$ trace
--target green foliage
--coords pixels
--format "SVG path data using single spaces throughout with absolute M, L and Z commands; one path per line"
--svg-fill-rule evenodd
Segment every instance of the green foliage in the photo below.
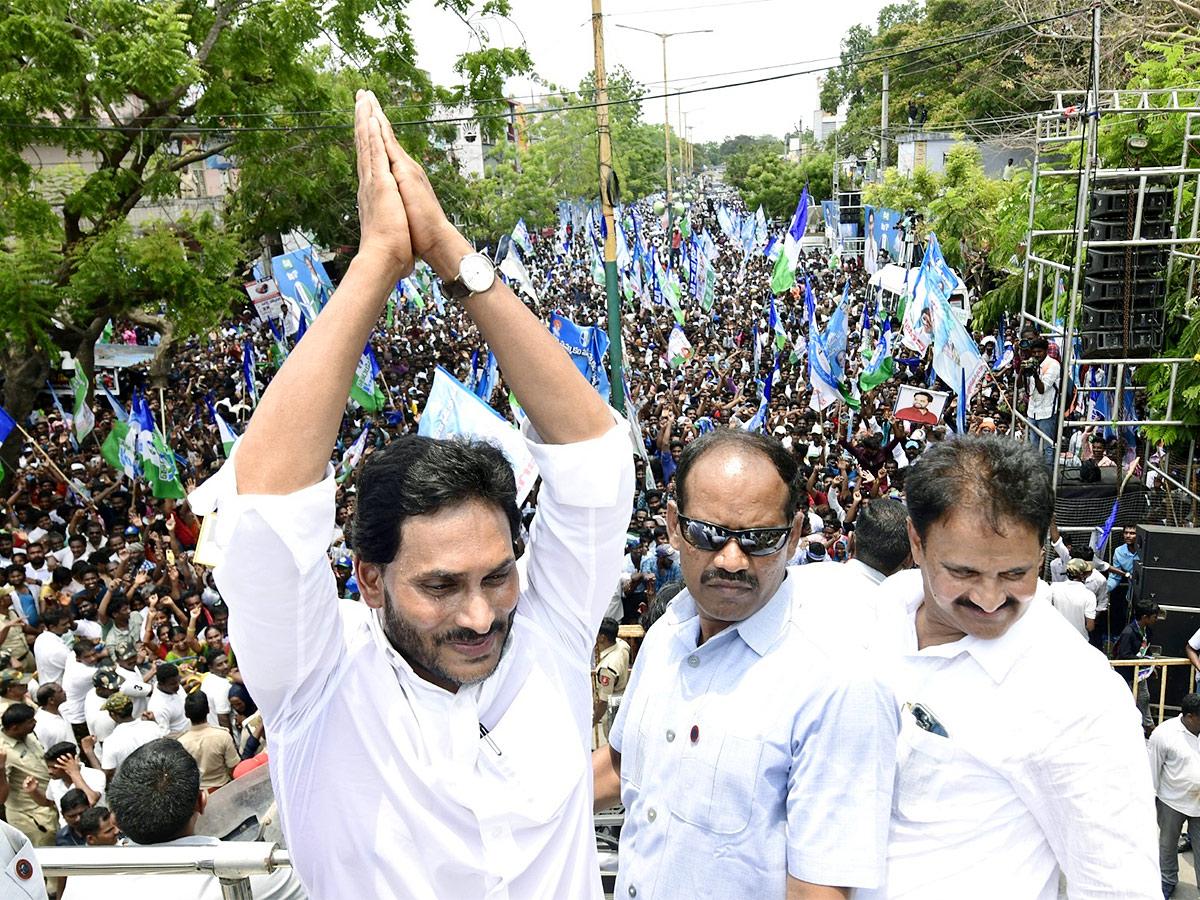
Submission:
M 485 36 L 455 64 L 462 82 L 453 90 L 439 89 L 414 63 L 417 54 L 402 0 L 335 0 L 319 5 L 285 0 L 14 0 L 0 17 L 0 235 L 0 348 L 56 345 L 71 352 L 94 337 L 95 323 L 138 309 L 169 315 L 176 326 L 192 332 L 219 319 L 241 296 L 238 275 L 262 236 L 301 227 L 329 247 L 357 243 L 351 113 L 355 87 L 372 87 L 402 123 L 396 132 L 446 188 L 449 205 L 466 201 L 462 180 L 430 141 L 439 131 L 425 124 L 438 106 L 469 105 L 484 113 L 507 110 L 500 98 L 505 76 L 532 66 L 526 49 L 489 47 Z M 186 201 L 173 209 L 170 220 L 132 225 L 128 216 L 141 202 L 178 198 L 181 174 L 217 152 L 234 158 L 240 170 L 240 190 L 221 223 L 213 214 L 191 214 Z M 439 0 L 439 6 L 466 18 L 473 0 Z M 483 14 L 506 16 L 508 0 L 488 0 Z M 27 384 L 14 413 L 32 399 Z M 30 160 L 54 160 L 38 169 Z
M 529 146 L 522 151 L 509 142 L 498 145 L 485 177 L 468 179 L 461 216 L 475 237 L 494 240 L 511 229 L 522 216 L 530 229 L 555 225 L 557 201 L 599 196 L 598 130 L 595 108 L 570 109 L 566 107 L 594 102 L 595 86 L 591 73 L 581 81 L 578 92 L 562 94 L 546 102 L 562 108 L 560 112 L 540 115 L 529 122 Z M 665 184 L 665 148 L 662 128 L 642 123 L 639 100 L 647 91 L 623 66 L 608 73 L 609 122 L 614 169 L 619 180 L 621 200 L 630 201 L 662 190 Z M 671 134 L 671 159 L 677 160 L 676 138 Z M 443 186 L 435 181 L 439 196 Z

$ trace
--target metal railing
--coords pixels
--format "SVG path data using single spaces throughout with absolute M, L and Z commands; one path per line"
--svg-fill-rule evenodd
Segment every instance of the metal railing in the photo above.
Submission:
M 224 900 L 253 900 L 250 876 L 268 874 L 291 864 L 287 850 L 272 842 L 247 842 L 231 841 L 215 845 L 177 846 L 53 847 L 38 847 L 35 851 L 44 876 L 175 874 L 198 874 L 214 876 L 219 880 Z M 170 894 L 170 883 L 164 883 L 163 892 Z

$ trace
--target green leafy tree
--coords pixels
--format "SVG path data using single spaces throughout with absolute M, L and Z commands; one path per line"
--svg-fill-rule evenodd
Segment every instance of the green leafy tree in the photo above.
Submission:
M 403 1 L 395 0 L 335 0 L 318 6 L 273 0 L 19 0 L 6 9 L 0 34 L 0 235 L 5 250 L 0 255 L 0 349 L 5 375 L 3 405 L 19 419 L 31 410 L 56 348 L 72 352 L 90 374 L 93 344 L 110 316 L 133 319 L 161 331 L 163 339 L 152 373 L 163 375 L 174 340 L 217 318 L 238 300 L 242 247 L 263 231 L 314 225 L 331 246 L 356 244 L 357 217 L 352 216 L 350 102 L 353 86 L 375 87 L 384 103 L 402 106 L 410 119 L 426 119 L 433 103 L 469 103 L 485 113 L 496 107 L 504 76 L 529 65 L 526 52 L 484 48 L 460 59 L 461 86 L 440 92 L 412 62 L 416 56 Z M 233 211 L 236 234 L 212 213 L 176 212 L 159 221 L 136 218 L 141 203 L 177 201 L 189 170 L 218 153 L 234 156 L 244 168 L 245 201 Z M 472 0 L 439 0 L 439 5 L 466 17 Z M 419 150 L 428 127 L 401 128 Z M 487 12 L 506 14 L 505 0 L 490 0 Z M 334 74 L 349 63 L 362 75 L 359 79 Z M 309 183 L 315 172 L 327 176 L 324 184 Z

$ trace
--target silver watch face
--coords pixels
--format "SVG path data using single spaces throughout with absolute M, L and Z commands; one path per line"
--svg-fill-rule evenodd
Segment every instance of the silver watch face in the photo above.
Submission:
M 464 257 L 460 264 L 459 279 L 470 292 L 477 293 L 488 290 L 494 282 L 494 268 L 491 262 L 482 254 L 471 254 Z

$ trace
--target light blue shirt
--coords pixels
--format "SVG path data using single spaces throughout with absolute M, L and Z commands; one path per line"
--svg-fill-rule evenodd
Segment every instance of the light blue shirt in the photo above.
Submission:
M 802 633 L 792 618 L 792 577 L 760 611 L 698 646 L 699 621 L 692 595 L 685 589 L 646 636 L 609 740 L 621 755 L 621 797 L 627 811 L 622 833 L 616 896 L 652 900 L 694 900 L 699 897 L 785 898 L 787 875 L 816 884 L 852 887 L 874 886 L 883 881 L 899 719 L 896 701 L 867 670 L 867 658 L 841 647 L 824 648 Z
M 1114 552 L 1112 566 L 1125 572 L 1132 573 L 1134 561 L 1141 558 L 1123 542 Z M 1123 582 L 1123 577 L 1114 572 L 1109 575 L 1107 583 L 1110 592 Z

